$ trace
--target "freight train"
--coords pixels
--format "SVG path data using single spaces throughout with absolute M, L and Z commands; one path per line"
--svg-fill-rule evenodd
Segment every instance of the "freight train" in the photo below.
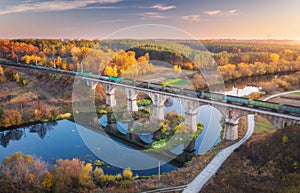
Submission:
M 86 72 L 81 72 L 65 70 L 60 69 L 56 68 L 50 68 L 42 66 L 30 65 L 23 65 L 12 62 L 5 60 L 0 60 L 0 64 L 4 64 L 9 65 L 21 67 L 32 68 L 43 70 L 59 72 L 61 73 L 75 75 L 94 78 L 108 81 L 118 83 L 139 87 L 155 90 L 172 93 L 188 96 L 224 102 L 232 104 L 247 106 L 248 107 L 261 109 L 269 111 L 285 113 L 297 116 L 300 116 L 300 107 L 289 105 L 270 102 L 263 101 L 259 100 L 253 100 L 246 98 L 209 92 L 197 90 L 184 89 L 177 87 L 169 86 L 161 84 L 155 83 L 151 83 L 138 80 L 132 80 L 132 79 L 107 76 L 93 74 Z

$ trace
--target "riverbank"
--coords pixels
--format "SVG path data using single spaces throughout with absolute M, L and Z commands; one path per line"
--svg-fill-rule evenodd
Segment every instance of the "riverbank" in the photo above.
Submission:
M 73 77 L 53 74 L 36 70 L 29 70 L 25 71 L 15 67 L 8 67 L 4 66 L 3 68 L 6 78 L 7 79 L 0 84 L 0 91 L 1 89 L 0 97 L 1 101 L 0 106 L 0 125 L 1 129 L 41 122 L 50 121 L 58 119 L 61 114 L 72 112 L 72 95 Z M 18 83 L 18 77 L 22 77 L 27 80 L 25 85 Z

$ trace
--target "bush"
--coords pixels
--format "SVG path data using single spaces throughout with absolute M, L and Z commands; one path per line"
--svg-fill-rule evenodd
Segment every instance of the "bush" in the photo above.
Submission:
M 95 160 L 94 165 L 97 166 L 104 166 L 106 164 L 100 160 Z
M 94 179 L 98 185 L 99 181 L 100 183 L 101 178 L 104 174 L 104 172 L 102 168 L 96 167 L 93 172 Z
M 13 192 L 42 192 L 44 189 L 43 181 L 47 176 L 48 171 L 47 170 L 47 164 L 39 159 L 35 160 L 32 156 L 28 155 L 23 155 L 22 153 L 18 152 L 14 154 L 5 158 L 4 159 L 2 166 L 0 166 L 0 175 L 2 179 L 7 182 L 2 184 L 1 189 L 9 189 Z M 47 183 L 47 187 L 51 187 L 51 182 Z
M 131 187 L 132 183 L 132 181 L 128 180 L 124 180 L 120 182 L 119 187 L 123 189 L 127 189 Z
M 124 179 L 128 180 L 132 180 L 133 174 L 131 170 L 132 169 L 124 169 L 123 171 L 123 175 Z
M 70 113 L 64 113 L 66 114 L 61 114 L 56 117 L 57 120 L 64 119 L 68 119 L 73 115 Z
M 152 104 L 152 101 L 149 99 L 145 99 L 143 100 L 137 101 L 137 105 L 140 106 L 148 106 Z
M 116 176 L 116 180 L 119 181 L 121 181 L 123 177 L 122 176 L 119 172 Z
M 107 110 L 103 109 L 99 110 L 98 109 L 98 114 L 108 114 Z
M 69 160 L 60 160 L 62 159 L 57 160 L 57 164 L 53 167 L 54 171 L 54 182 L 53 191 L 63 193 L 72 192 L 72 190 L 78 190 L 79 186 L 79 177 L 80 173 L 84 167 L 84 162 L 74 158 L 75 159 Z
M 82 168 L 81 172 L 80 170 L 79 178 L 79 182 L 82 187 L 86 189 L 90 189 L 94 187 L 96 185 L 93 183 L 92 172 L 92 164 L 88 163 Z

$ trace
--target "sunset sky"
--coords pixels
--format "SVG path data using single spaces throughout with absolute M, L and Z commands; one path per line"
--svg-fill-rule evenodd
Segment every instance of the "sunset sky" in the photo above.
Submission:
M 166 0 L 162 1 L 152 0 L 63 0 L 28 0 L 24 1 L 16 0 L 0 0 L 0 38 L 86 38 L 91 39 L 98 38 L 102 38 L 115 31 L 129 26 L 145 24 L 156 24 L 169 25 L 183 30 L 200 39 L 217 39 L 224 38 L 247 39 L 295 39 L 300 40 L 300 0 L 236 0 Z

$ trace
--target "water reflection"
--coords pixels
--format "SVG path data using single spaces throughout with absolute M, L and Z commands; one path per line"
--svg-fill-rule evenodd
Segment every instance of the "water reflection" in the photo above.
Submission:
M 21 152 L 39 157 L 48 162 L 53 164 L 58 158 L 67 159 L 78 158 L 87 162 L 93 162 L 98 159 L 99 154 L 106 158 L 105 160 L 100 156 L 101 160 L 107 163 L 103 170 L 108 173 L 113 174 L 119 173 L 122 169 L 112 166 L 115 165 L 119 166 L 120 162 L 123 162 L 123 168 L 130 167 L 134 170 L 135 174 L 142 175 L 151 175 L 156 173 L 158 162 L 161 162 L 161 172 L 167 172 L 176 169 L 178 166 L 164 162 L 161 158 L 146 154 L 137 150 L 131 146 L 116 138 L 107 136 L 82 126 L 76 127 L 74 123 L 67 120 L 63 120 L 57 122 L 34 124 L 30 126 L 12 130 L 0 132 L 0 140 L 1 144 L 0 149 L 0 160 L 16 152 Z M 195 152 L 191 153 L 201 154 L 208 150 L 220 140 L 219 135 L 221 128 L 219 122 L 222 116 L 217 116 L 213 109 L 204 106 L 200 108 L 198 115 L 198 121 L 204 122 L 204 129 L 202 133 L 197 139 L 195 145 Z M 165 113 L 174 110 L 178 113 L 184 114 L 180 102 L 174 99 L 169 99 L 165 106 Z M 121 135 L 126 135 L 134 123 L 127 123 L 117 122 L 115 126 Z M 165 152 L 165 156 L 169 156 L 180 155 L 183 151 L 185 145 L 181 144 L 167 152 Z M 150 144 L 153 140 L 153 133 L 143 133 L 139 135 L 141 143 Z M 106 115 L 105 115 L 99 119 L 99 123 L 107 128 L 110 124 Z M 146 165 L 153 166 L 149 169 L 137 170 Z M 214 122 L 210 121 L 211 114 L 214 114 Z M 83 141 L 83 135 L 85 139 L 89 141 Z M 140 120 L 135 122 L 140 124 Z
M 2 131 L 0 134 L 0 139 L 1 147 L 2 145 L 5 149 L 8 146 L 10 141 L 18 141 L 22 139 L 23 133 L 25 136 L 23 137 L 26 137 L 26 133 L 25 130 L 29 130 L 30 133 L 35 133 L 43 140 L 47 133 L 47 131 L 52 131 L 57 124 L 57 122 L 49 122 L 47 123 L 39 123 L 28 126 L 23 127 L 23 129 L 14 129 L 6 131 Z

